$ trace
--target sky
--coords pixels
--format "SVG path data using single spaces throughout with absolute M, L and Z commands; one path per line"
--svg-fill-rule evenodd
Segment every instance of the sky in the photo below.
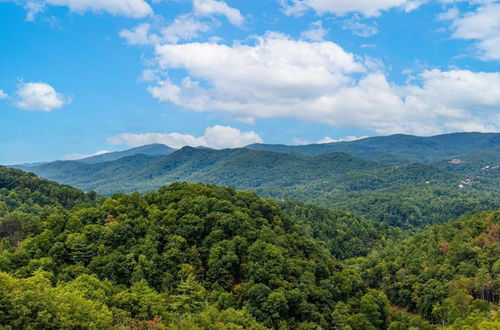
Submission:
M 363 137 L 401 133 L 425 136 L 464 131 L 500 132 L 500 0 L 194 0 L 0 0 L 0 164 L 14 164 L 61 159 L 67 160 L 154 143 L 163 143 L 175 148 L 187 145 L 220 149 L 239 147 L 254 143 L 306 144 L 353 140 Z

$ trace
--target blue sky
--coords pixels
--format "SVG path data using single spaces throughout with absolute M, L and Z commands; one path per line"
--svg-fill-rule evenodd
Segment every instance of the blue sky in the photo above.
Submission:
M 0 165 L 58 159 L 73 159 L 99 152 L 118 150 L 150 143 L 163 143 L 176 147 L 187 145 L 217 148 L 237 147 L 256 142 L 293 144 L 326 142 L 397 133 L 428 135 L 460 131 L 500 131 L 500 1 L 488 0 L 259 0 L 255 1 L 227 0 L 0 0 Z

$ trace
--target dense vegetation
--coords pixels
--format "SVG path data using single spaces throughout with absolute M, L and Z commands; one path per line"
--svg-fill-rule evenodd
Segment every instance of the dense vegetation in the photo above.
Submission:
M 333 211 L 328 209 L 302 203 L 298 202 L 285 201 L 279 203 L 279 206 L 291 217 L 293 221 L 304 226 L 313 237 L 326 243 L 331 254 L 336 258 L 342 260 L 366 255 L 375 248 L 380 248 L 404 237 L 407 233 L 396 227 L 391 227 L 385 223 L 366 219 L 349 212 Z
M 468 213 L 475 213 L 488 210 L 500 209 L 500 186 L 482 189 L 482 185 L 467 187 L 462 190 L 454 188 L 449 188 L 438 185 L 434 186 L 426 184 L 419 185 L 403 185 L 375 191 L 341 192 L 328 193 L 309 201 L 329 208 L 353 212 L 360 214 L 370 219 L 381 221 L 397 227 L 412 228 L 442 223 Z
M 366 259 L 358 260 L 364 278 L 371 287 L 380 287 L 386 292 L 392 303 L 414 313 L 418 313 L 427 319 L 444 326 L 449 325 L 456 329 L 500 329 L 500 313 L 497 313 L 500 296 L 500 211 L 470 215 L 440 226 L 436 226 L 392 247 L 374 252 Z M 396 329 L 406 329 L 405 324 L 394 323 L 392 327 Z
M 392 241 L 402 236 L 401 230 L 345 212 L 337 212 L 295 202 L 276 203 L 259 198 L 253 193 L 199 184 L 177 183 L 148 194 L 117 194 L 104 200 L 80 191 L 43 180 L 19 171 L 1 168 L 0 177 L 5 203 L 16 208 L 0 216 L 0 225 L 5 229 L 0 235 L 0 326 L 9 329 L 277 329 L 433 329 L 436 324 L 471 324 L 472 328 L 491 329 L 500 325 L 494 314 L 498 301 L 498 212 L 471 217 L 429 230 L 436 235 L 418 235 L 398 245 Z M 11 228 L 23 227 L 23 235 L 13 237 Z M 19 209 L 28 211 L 23 217 L 11 217 Z M 372 247 L 376 251 L 363 258 Z M 419 293 L 409 298 L 408 291 Z
M 15 246 L 7 239 L 2 239 L 0 261 L 0 324 L 10 325 L 14 328 L 131 327 L 145 327 L 149 325 L 193 328 L 218 323 L 243 327 L 330 328 L 341 319 L 355 327 L 374 324 L 378 327 L 389 323 L 388 302 L 382 293 L 368 289 L 359 276 L 334 259 L 327 250 L 282 212 L 277 205 L 259 198 L 251 193 L 202 185 L 175 184 L 144 196 L 117 194 L 99 205 L 66 210 L 61 208 L 40 216 L 38 226 L 33 226 L 22 243 Z M 380 313 L 371 316 L 363 311 L 372 309 Z
M 346 143 L 295 147 L 301 150 L 328 150 L 343 147 L 344 151 L 365 150 L 367 154 L 384 150 L 394 158 L 406 151 L 414 159 L 433 163 L 406 163 L 400 157 L 397 165 L 365 160 L 343 153 L 320 153 L 316 155 L 303 155 L 287 151 L 289 147 L 267 148 L 274 151 L 260 151 L 245 149 L 219 150 L 185 148 L 167 156 L 150 156 L 138 154 L 113 161 L 88 164 L 80 162 L 56 162 L 27 168 L 44 177 L 87 190 L 93 190 L 108 195 L 117 192 L 146 192 L 177 181 L 200 182 L 254 191 L 261 196 L 282 200 L 299 200 L 334 209 L 357 213 L 370 219 L 405 228 L 420 227 L 444 222 L 467 213 L 472 213 L 500 208 L 500 161 L 497 141 L 499 134 L 460 134 L 428 138 L 397 136 L 376 138 Z M 451 155 L 475 149 L 474 153 L 465 155 L 460 158 L 434 161 L 438 156 Z M 453 143 L 462 145 L 453 150 L 449 148 Z M 265 145 L 249 146 L 263 149 Z
M 63 186 L 46 180 L 40 179 L 32 174 L 26 173 L 19 170 L 10 169 L 0 166 L 0 238 L 5 238 L 13 243 L 23 239 L 29 233 L 40 227 L 41 218 L 54 212 L 79 205 L 88 205 L 96 202 L 98 198 L 94 192 L 86 193 L 68 186 Z

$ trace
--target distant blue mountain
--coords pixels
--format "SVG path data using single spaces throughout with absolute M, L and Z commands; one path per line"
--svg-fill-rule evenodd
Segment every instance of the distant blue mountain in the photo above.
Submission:
M 255 144 L 244 148 L 219 150 L 185 147 L 178 151 L 161 144 L 150 145 L 119 152 L 110 153 L 76 161 L 60 161 L 34 166 L 16 166 L 21 169 L 34 173 L 42 177 L 89 191 L 94 190 L 103 194 L 138 191 L 145 192 L 176 181 L 201 182 L 229 186 L 257 191 L 266 196 L 297 199 L 314 196 L 318 197 L 333 191 L 353 191 L 385 189 L 403 184 L 413 185 L 429 182 L 455 188 L 470 175 L 482 177 L 487 185 L 494 186 L 499 178 L 497 167 L 500 153 L 500 134 L 461 133 L 429 137 L 420 137 L 405 135 L 367 138 L 358 141 L 298 146 Z M 491 166 L 494 170 L 482 171 L 483 166 Z M 457 163 L 449 161 L 457 158 L 463 159 Z
M 427 163 L 468 154 L 481 152 L 488 153 L 500 153 L 500 133 L 454 133 L 429 137 L 421 137 L 401 134 L 395 135 L 366 138 L 354 141 L 296 146 L 261 144 L 253 144 L 245 147 L 254 150 L 261 150 L 277 152 L 297 153 L 303 155 L 317 155 L 334 152 L 343 152 L 362 159 L 396 164 L 400 163 L 417 162 Z
M 139 155 L 153 156 L 166 155 L 171 154 L 177 150 L 162 144 L 151 144 L 129 149 L 124 151 L 112 152 L 100 155 L 90 157 L 78 160 L 78 162 L 89 164 L 94 164 L 113 161 L 117 160 L 121 158 L 130 156 Z

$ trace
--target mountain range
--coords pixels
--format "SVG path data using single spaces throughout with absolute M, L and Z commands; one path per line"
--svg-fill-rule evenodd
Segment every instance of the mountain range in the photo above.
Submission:
M 75 161 L 59 161 L 37 165 L 21 165 L 16 167 L 48 179 L 89 191 L 107 195 L 137 191 L 144 193 L 178 181 L 207 183 L 254 191 L 265 197 L 299 200 L 344 210 L 354 210 L 364 215 L 396 225 L 411 222 L 413 218 L 424 219 L 432 224 L 432 205 L 439 203 L 441 209 L 460 201 L 469 201 L 449 217 L 456 217 L 465 212 L 492 209 L 500 204 L 494 196 L 500 192 L 500 134 L 459 133 L 431 137 L 419 137 L 404 135 L 368 138 L 350 142 L 296 146 L 254 144 L 244 148 L 219 150 L 187 147 L 177 150 L 157 144 Z M 366 204 L 367 199 L 373 199 L 374 207 L 369 209 L 357 207 Z M 400 209 L 384 209 L 384 200 L 392 207 L 396 204 L 401 205 Z M 394 214 L 396 220 L 392 219 L 388 214 Z

